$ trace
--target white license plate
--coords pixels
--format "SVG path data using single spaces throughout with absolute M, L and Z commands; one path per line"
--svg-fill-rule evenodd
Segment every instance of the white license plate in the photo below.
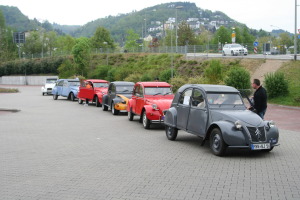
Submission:
M 263 143 L 259 144 L 251 144 L 251 149 L 254 150 L 268 149 L 272 148 L 270 147 L 270 143 Z

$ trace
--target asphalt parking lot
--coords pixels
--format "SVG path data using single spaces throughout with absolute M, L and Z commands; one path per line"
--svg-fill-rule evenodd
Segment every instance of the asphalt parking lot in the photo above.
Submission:
M 115 116 L 92 105 L 84 106 L 61 97 L 55 102 L 51 96 L 41 96 L 40 87 L 20 87 L 20 93 L 14 94 L 0 94 L 0 108 L 21 109 L 20 113 L 0 112 L 0 199 L 98 199 L 188 199 L 257 199 L 300 199 L 300 131 L 291 131 L 280 128 L 280 146 L 269 153 L 242 151 L 229 151 L 225 157 L 216 157 L 210 151 L 208 146 L 200 146 L 201 139 L 181 131 L 176 142 L 167 141 L 163 128 L 159 125 L 150 130 L 145 130 L 137 119 L 130 123 L 125 115 Z

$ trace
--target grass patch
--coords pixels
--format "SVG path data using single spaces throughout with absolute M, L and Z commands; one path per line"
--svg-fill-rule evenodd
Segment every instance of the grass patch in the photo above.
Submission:
M 15 88 L 0 88 L 0 93 L 15 93 L 19 92 L 19 90 Z
M 278 97 L 271 99 L 269 99 L 269 103 L 291 106 L 300 106 L 300 78 L 299 80 L 300 74 L 300 61 L 291 61 L 286 63 L 277 71 L 284 73 L 285 77 L 288 81 L 289 87 L 289 92 L 287 95 Z

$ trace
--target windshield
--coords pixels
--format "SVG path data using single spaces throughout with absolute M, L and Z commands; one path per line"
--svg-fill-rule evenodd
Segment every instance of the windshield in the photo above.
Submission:
M 172 94 L 171 88 L 169 87 L 146 87 L 145 90 L 145 95 L 161 95 Z
M 208 103 L 211 105 L 221 105 L 219 104 L 228 105 L 242 105 L 243 103 L 243 102 L 239 94 L 225 93 L 208 93 L 207 96 Z
M 47 78 L 46 83 L 51 84 L 52 83 L 56 83 L 57 79 L 48 79 Z
M 80 86 L 80 82 L 69 82 L 70 84 L 70 86 Z
M 242 48 L 242 46 L 238 44 L 235 44 L 230 46 L 233 48 Z
M 117 86 L 116 88 L 116 92 L 127 93 L 132 93 L 133 89 L 134 86 L 132 85 L 123 85 L 121 86 Z
M 102 88 L 100 87 L 107 88 L 108 87 L 108 83 L 93 83 L 94 87 L 97 88 Z

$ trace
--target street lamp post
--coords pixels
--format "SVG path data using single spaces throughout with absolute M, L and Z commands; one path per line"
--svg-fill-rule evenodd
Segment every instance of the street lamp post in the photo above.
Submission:
M 175 20 L 176 28 L 175 26 L 176 30 L 176 39 L 175 37 L 176 43 L 176 53 L 178 53 L 178 29 L 177 14 L 177 10 L 183 8 L 183 6 L 177 6 L 176 9 L 176 16 Z
M 297 0 L 295 0 L 295 28 L 294 32 L 295 30 L 294 35 L 294 60 L 297 60 L 297 38 L 298 40 L 297 35 L 297 5 L 298 7 L 297 2 Z

